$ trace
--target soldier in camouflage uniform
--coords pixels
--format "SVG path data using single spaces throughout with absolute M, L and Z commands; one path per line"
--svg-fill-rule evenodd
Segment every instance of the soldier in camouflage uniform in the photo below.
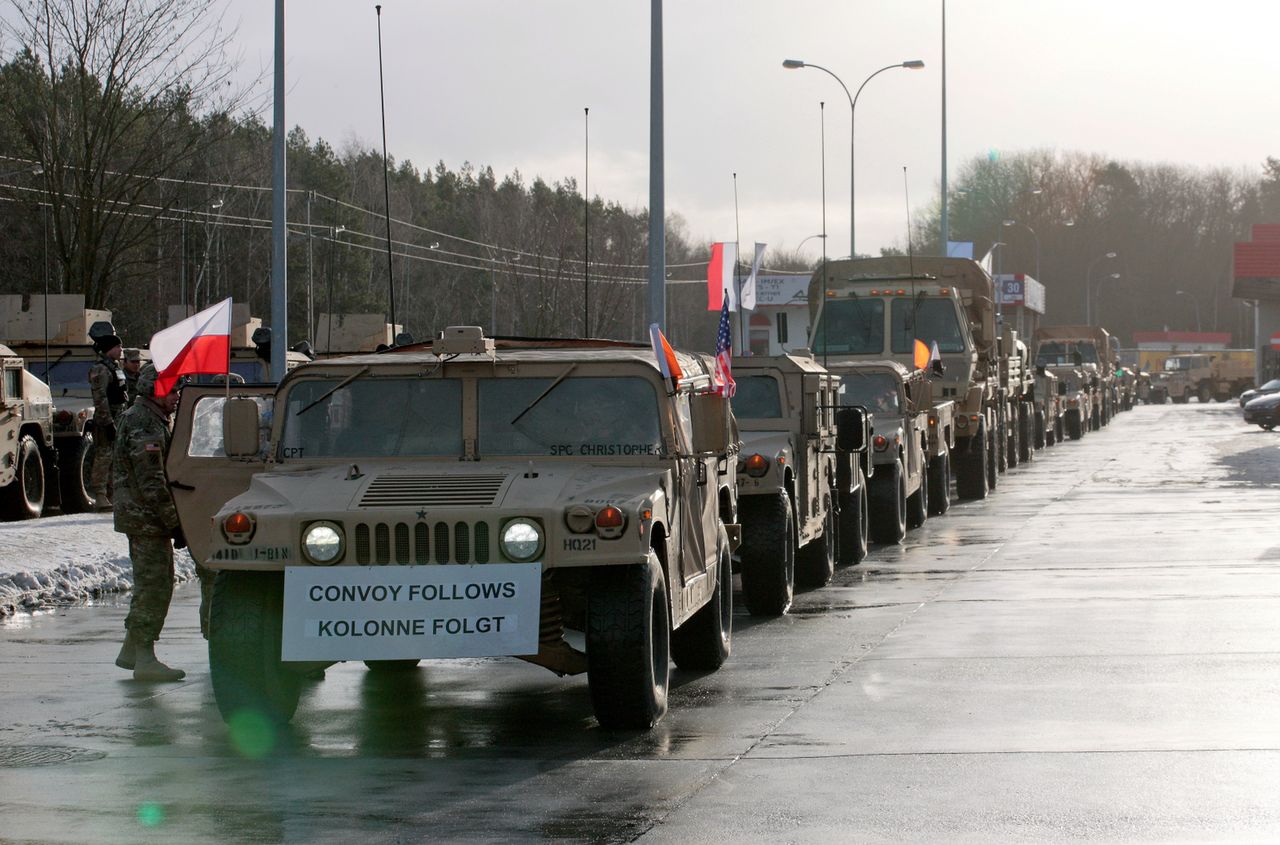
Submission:
M 150 363 L 140 371 L 137 402 L 123 414 L 116 436 L 114 451 L 114 530 L 127 535 L 134 579 L 130 610 L 125 621 L 127 636 L 115 664 L 133 671 L 135 680 L 176 681 L 185 677 L 185 671 L 168 667 L 155 657 L 154 646 L 165 621 L 173 591 L 174 573 L 173 548 L 186 546 L 165 473 L 165 459 L 170 443 L 169 418 L 176 408 L 179 394 L 176 387 L 164 396 L 155 396 L 157 372 Z
M 90 367 L 88 378 L 91 388 L 94 407 L 93 428 L 94 456 L 91 471 L 91 493 L 95 499 L 95 509 L 99 511 L 111 511 L 111 494 L 113 444 L 116 436 L 117 424 L 127 405 L 127 398 L 124 375 L 116 363 L 122 355 L 122 341 L 113 333 L 94 338 L 94 345 L 98 352 L 98 361 Z
M 132 406 L 136 400 L 137 392 L 137 383 L 142 364 L 141 351 L 135 348 L 124 349 L 121 365 L 124 374 L 127 406 Z

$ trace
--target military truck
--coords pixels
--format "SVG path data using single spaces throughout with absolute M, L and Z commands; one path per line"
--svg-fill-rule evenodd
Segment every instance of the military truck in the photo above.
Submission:
M 0 517 L 8 521 L 40 517 L 47 503 L 58 504 L 57 492 L 46 489 L 46 479 L 57 478 L 57 454 L 54 449 L 52 403 L 49 388 L 25 369 L 24 360 L 7 346 L 0 345 Z
M 795 585 L 820 586 L 830 580 L 836 563 L 856 563 L 866 556 L 866 487 L 854 452 L 837 450 L 837 395 L 840 379 L 817 364 L 809 354 L 799 352 L 778 356 L 736 357 L 731 364 L 737 387 L 731 402 L 744 444 L 737 465 L 740 522 L 744 536 L 739 556 L 744 603 L 752 615 L 773 616 L 784 614 L 791 604 Z M 865 430 L 861 409 L 852 412 L 858 417 L 844 423 Z M 840 477 L 849 479 L 843 489 Z
M 1223 353 L 1202 353 L 1169 356 L 1165 361 L 1161 382 L 1168 396 L 1175 403 L 1187 403 L 1193 396 L 1203 403 L 1213 400 L 1225 401 L 1252 387 L 1254 382 L 1254 368 L 1252 362 L 1244 358 Z
M 810 345 L 819 361 L 830 368 L 858 361 L 892 360 L 914 370 L 921 347 L 930 353 L 936 344 L 938 360 L 927 363 L 933 402 L 954 402 L 954 447 L 949 454 L 948 469 L 955 474 L 957 493 L 961 499 L 983 499 L 997 482 L 997 448 L 1006 436 L 1000 409 L 1000 375 L 995 296 L 991 277 L 978 263 L 964 258 L 900 257 L 830 261 L 811 278 L 808 296 L 812 329 Z
M 423 658 L 516 656 L 562 675 L 585 672 L 597 719 L 606 727 L 648 728 L 666 712 L 671 658 L 681 669 L 714 670 L 729 656 L 732 627 L 731 554 L 740 541 L 735 474 L 739 449 L 729 402 L 713 391 L 711 356 L 671 352 L 669 380 L 649 347 L 609 341 L 530 341 L 498 345 L 477 327 L 450 327 L 433 341 L 384 353 L 319 360 L 297 367 L 277 386 L 192 386 L 184 390 L 166 470 L 194 558 L 219 572 L 212 602 L 209 654 L 213 691 L 224 719 L 248 709 L 280 721 L 293 717 L 303 673 L 338 661 L 363 660 L 376 672 L 410 668 Z M 565 639 L 565 628 L 584 632 L 585 653 Z
M 1001 411 L 1006 421 L 1004 428 L 1007 434 L 1000 464 L 1001 468 L 1016 467 L 1019 463 L 1030 461 L 1034 454 L 1035 390 L 1035 371 L 1031 364 L 1029 350 L 1016 331 L 1005 325 L 1000 336 Z
M 1035 448 L 1039 449 L 1054 445 L 1063 439 L 1064 433 L 1062 399 L 1060 395 L 1058 376 L 1043 366 L 1037 366 L 1035 370 L 1034 413 Z
M 1078 440 L 1093 427 L 1092 421 L 1096 418 L 1093 405 L 1095 392 L 1091 387 L 1090 379 L 1096 379 L 1096 375 L 1088 375 L 1081 369 L 1072 367 L 1051 365 L 1045 368 L 1058 379 L 1058 388 L 1062 411 L 1063 431 L 1069 439 Z
M 1103 328 L 1091 326 L 1056 326 L 1039 328 L 1036 332 L 1036 364 L 1075 367 L 1083 372 L 1090 401 L 1090 417 L 1087 425 L 1095 430 L 1107 424 L 1113 415 L 1112 400 L 1114 377 L 1114 367 L 1110 358 L 1113 348 L 1110 334 Z
M 949 424 L 953 402 L 932 403 L 929 383 L 922 370 L 910 371 L 895 361 L 887 361 L 832 364 L 832 370 L 841 376 L 840 403 L 864 407 L 871 412 L 872 460 L 875 468 L 870 487 L 870 528 L 872 540 L 883 543 L 900 543 L 908 529 L 921 526 L 929 515 L 944 514 L 949 507 L 950 452 L 954 442 L 954 428 Z M 938 419 L 947 421 L 939 432 Z

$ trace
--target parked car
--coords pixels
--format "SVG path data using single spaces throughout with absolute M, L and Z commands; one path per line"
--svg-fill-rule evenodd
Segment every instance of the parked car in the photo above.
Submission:
M 1250 401 L 1259 397 L 1273 394 L 1280 393 L 1280 379 L 1272 379 L 1259 387 L 1246 390 L 1241 393 L 1239 399 L 1239 404 L 1242 408 Z
M 1244 422 L 1248 424 L 1256 424 L 1268 432 L 1280 424 L 1280 392 L 1262 396 L 1251 400 L 1245 404 L 1243 414 Z

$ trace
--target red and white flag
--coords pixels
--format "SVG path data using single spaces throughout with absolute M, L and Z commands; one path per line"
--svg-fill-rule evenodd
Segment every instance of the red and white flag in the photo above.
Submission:
M 168 393 L 181 376 L 192 374 L 225 374 L 229 372 L 230 338 L 233 300 L 229 298 L 153 335 L 150 342 L 152 361 L 157 371 L 156 396 L 162 396 Z
M 756 283 L 765 250 L 767 245 L 756 242 L 753 262 L 748 279 L 743 284 L 741 294 L 741 306 L 743 310 L 752 311 L 756 309 Z
M 667 379 L 673 392 L 677 389 L 683 374 L 674 351 L 664 336 L 657 323 L 652 323 L 650 327 L 651 344 L 661 372 L 663 377 Z
M 707 311 L 719 311 L 727 295 L 730 311 L 737 311 L 738 301 L 734 275 L 737 261 L 737 243 L 712 243 L 710 261 L 708 265 L 708 300 Z

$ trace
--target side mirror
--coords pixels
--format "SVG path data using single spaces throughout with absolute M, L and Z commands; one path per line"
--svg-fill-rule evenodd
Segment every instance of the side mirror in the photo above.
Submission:
M 1068 384 L 1064 381 L 1060 381 L 1058 384 L 1058 396 L 1066 396 L 1068 393 Z
M 257 403 L 251 398 L 237 397 L 228 399 L 224 402 L 222 423 L 224 452 L 229 457 L 253 457 L 259 453 L 259 412 Z
M 708 392 L 691 396 L 692 426 L 692 451 L 696 454 L 724 454 L 729 450 L 730 414 L 728 399 L 716 393 Z
M 1042 364 L 1038 364 L 1036 367 L 1036 374 L 1042 377 L 1047 375 L 1047 371 L 1046 366 Z
M 945 375 L 945 367 L 942 360 L 940 358 L 934 360 L 931 365 L 931 374 L 939 378 Z
M 836 411 L 836 449 L 845 452 L 859 452 L 864 450 L 866 446 L 867 414 L 861 409 L 853 407 L 843 407 Z

